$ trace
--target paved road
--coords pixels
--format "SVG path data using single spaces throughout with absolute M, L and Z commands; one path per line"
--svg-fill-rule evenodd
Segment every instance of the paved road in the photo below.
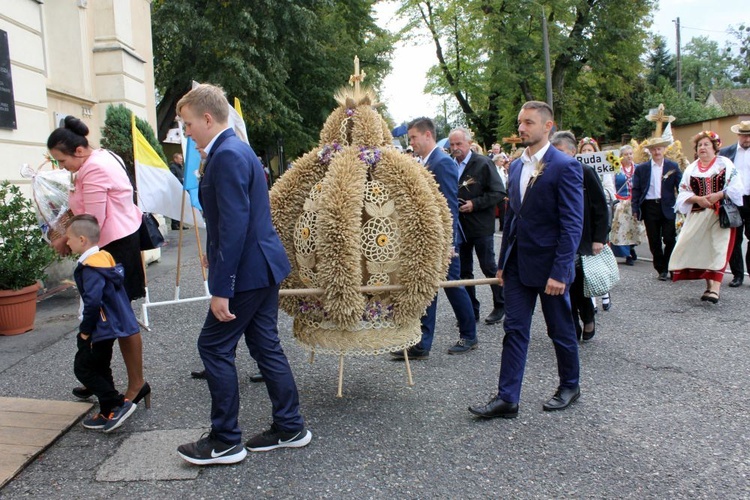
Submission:
M 500 326 L 479 325 L 480 349 L 462 356 L 448 356 L 445 351 L 457 338 L 454 319 L 443 295 L 438 308 L 438 334 L 430 359 L 412 362 L 416 386 L 406 387 L 403 366 L 386 356 L 347 359 L 344 399 L 335 399 L 337 358 L 319 355 L 311 366 L 306 351 L 291 338 L 291 318 L 281 315 L 282 341 L 296 375 L 304 414 L 315 437 L 308 448 L 249 455 L 241 465 L 199 468 L 183 464 L 174 451 L 179 443 L 197 438 L 208 425 L 209 394 L 203 382 L 189 379 L 189 371 L 200 366 L 194 343 L 207 306 L 203 302 L 151 309 L 153 331 L 144 335 L 146 374 L 153 388 L 153 408 L 139 409 L 123 428 L 109 436 L 73 427 L 0 492 L 1 498 L 201 498 L 300 497 L 323 498 L 553 498 L 557 497 L 624 498 L 747 498 L 750 494 L 750 442 L 747 388 L 750 384 L 749 287 L 723 289 L 719 305 L 700 302 L 703 284 L 658 282 L 649 263 L 640 261 L 633 267 L 620 266 L 622 279 L 613 292 L 613 309 L 597 314 L 597 336 L 582 348 L 582 398 L 566 412 L 544 413 L 540 406 L 555 391 L 556 371 L 553 350 L 540 315 L 536 314 L 518 420 L 475 421 L 465 408 L 488 398 L 495 392 L 502 335 Z M 73 374 L 76 294 L 68 292 L 42 303 L 36 330 L 20 337 L 0 338 L 0 395 L 47 399 L 70 399 L 69 389 L 76 384 Z M 255 369 L 244 348 L 238 350 L 242 397 L 240 418 L 246 437 L 269 426 L 270 408 L 264 386 L 247 381 Z M 165 251 L 162 261 L 149 267 L 152 300 L 167 300 L 174 294 L 174 247 Z M 201 293 L 200 272 L 193 261 L 183 267 L 182 296 Z M 113 359 L 117 381 L 126 379 L 120 358 Z M 478 291 L 485 305 L 490 303 L 489 287 Z

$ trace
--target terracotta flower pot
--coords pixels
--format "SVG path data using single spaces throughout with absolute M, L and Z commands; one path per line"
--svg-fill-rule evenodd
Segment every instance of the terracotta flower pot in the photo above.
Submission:
M 18 290 L 0 290 L 0 335 L 15 335 L 27 332 L 33 329 L 36 311 L 37 295 L 40 286 L 39 282 Z

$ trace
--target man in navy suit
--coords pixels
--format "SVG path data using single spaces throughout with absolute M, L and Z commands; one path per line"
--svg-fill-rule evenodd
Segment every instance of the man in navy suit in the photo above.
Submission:
M 447 276 L 447 280 L 457 280 L 460 276 L 460 264 L 455 251 L 464 240 L 458 221 L 457 171 L 454 161 L 438 147 L 435 138 L 435 124 L 430 118 L 417 118 L 408 124 L 407 131 L 410 143 L 415 153 L 422 158 L 422 162 L 435 178 L 441 192 L 445 198 L 453 218 L 453 254 Z M 447 351 L 452 354 L 467 352 L 465 348 L 474 349 L 477 344 L 475 319 L 469 295 L 464 287 L 453 287 L 444 289 L 458 322 L 460 337 L 457 343 Z M 437 295 L 429 306 L 421 320 L 422 337 L 418 344 L 408 349 L 407 353 L 410 359 L 422 359 L 427 358 L 433 342 L 436 319 Z M 403 351 L 393 353 L 394 358 L 403 359 Z
M 668 281 L 668 264 L 676 242 L 675 213 L 674 208 L 682 174 L 677 163 L 665 158 L 664 154 L 670 142 L 662 138 L 653 138 L 646 141 L 645 146 L 651 154 L 652 160 L 636 165 L 632 182 L 632 212 L 635 217 L 644 222 L 650 249 L 653 257 L 653 266 L 658 274 L 658 280 Z
M 200 465 L 237 463 L 247 456 L 238 422 L 239 391 L 235 359 L 237 343 L 243 337 L 265 380 L 272 405 L 273 421 L 271 429 L 253 437 L 245 445 L 252 451 L 265 451 L 281 447 L 303 447 L 311 441 L 311 432 L 305 428 L 299 409 L 299 400 L 294 378 L 278 337 L 277 324 L 279 283 L 291 272 L 284 248 L 272 224 L 266 181 L 262 166 L 251 147 L 240 140 L 228 124 L 229 105 L 221 88 L 203 84 L 190 91 L 177 103 L 177 110 L 185 124 L 186 132 L 207 155 L 199 187 L 199 195 L 206 223 L 207 238 L 204 265 L 209 268 L 208 286 L 212 295 L 209 311 L 198 340 L 198 350 L 204 365 L 212 401 L 210 433 L 197 441 L 180 446 L 177 451 L 186 461 Z
M 471 132 L 464 128 L 456 128 L 450 132 L 449 137 L 451 151 L 458 165 L 458 178 L 459 220 L 466 241 L 460 246 L 461 279 L 473 279 L 474 258 L 475 252 L 484 276 L 492 279 L 496 274 L 497 270 L 494 246 L 495 220 L 495 207 L 506 195 L 505 188 L 495 166 L 488 157 L 471 152 L 472 140 Z M 504 302 L 502 286 L 491 285 L 493 300 L 493 310 L 485 319 L 485 324 L 496 324 L 501 322 L 504 315 Z M 476 297 L 475 286 L 466 286 L 471 299 L 476 320 L 479 320 L 480 304 Z
M 470 406 L 471 414 L 486 418 L 515 418 L 518 413 L 521 389 L 530 338 L 530 328 L 537 297 L 540 297 L 548 335 L 554 344 L 558 367 L 559 385 L 553 397 L 542 406 L 545 411 L 563 410 L 580 397 L 578 346 L 568 290 L 574 279 L 575 255 L 581 238 L 583 221 L 583 182 L 582 171 L 577 161 L 549 145 L 549 134 L 553 125 L 552 108 L 544 102 L 530 101 L 523 105 L 518 117 L 518 131 L 525 149 L 521 157 L 511 164 L 508 182 L 508 203 L 497 275 L 504 287 L 506 304 L 505 331 L 497 396 L 485 404 Z
M 744 280 L 745 267 L 742 254 L 743 230 L 746 239 L 750 243 L 750 181 L 750 133 L 750 121 L 741 121 L 740 123 L 732 126 L 730 130 L 738 136 L 738 142 L 720 150 L 719 155 L 729 158 L 735 165 L 745 185 L 745 192 L 743 196 L 743 205 L 738 207 L 744 225 L 737 228 L 736 235 L 729 264 L 733 275 L 733 278 L 728 287 L 740 287 Z M 750 271 L 750 246 L 744 255 L 748 271 Z

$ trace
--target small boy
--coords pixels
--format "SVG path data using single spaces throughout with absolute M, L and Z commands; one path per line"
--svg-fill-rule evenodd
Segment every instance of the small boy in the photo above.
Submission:
M 74 362 L 74 372 L 79 381 L 94 393 L 99 401 L 100 413 L 83 420 L 83 427 L 108 432 L 120 427 L 137 407 L 116 390 L 110 366 L 114 341 L 118 338 L 130 336 L 139 332 L 139 327 L 124 287 L 124 271 L 121 264 L 116 264 L 112 256 L 97 246 L 100 236 L 99 224 L 93 215 L 84 214 L 71 217 L 67 227 L 68 245 L 74 254 L 80 254 L 74 277 L 81 299 L 83 308 L 77 343 L 78 350 Z

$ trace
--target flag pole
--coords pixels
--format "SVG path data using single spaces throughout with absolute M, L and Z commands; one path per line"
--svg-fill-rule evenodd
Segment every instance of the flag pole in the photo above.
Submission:
M 194 228 L 198 251 L 199 264 L 202 274 L 203 281 L 205 293 L 210 296 L 210 294 L 207 282 L 207 278 L 206 269 L 203 265 L 203 253 L 200 239 L 197 225 L 195 225 Z M 191 206 L 193 214 L 193 219 L 195 222 L 197 216 L 195 207 Z
M 186 192 L 183 188 L 182 192 L 181 203 L 181 209 L 179 225 L 178 247 L 177 260 L 177 266 L 175 290 L 174 300 L 179 300 L 180 292 L 181 270 L 181 259 L 183 236 L 183 226 L 185 207 Z

